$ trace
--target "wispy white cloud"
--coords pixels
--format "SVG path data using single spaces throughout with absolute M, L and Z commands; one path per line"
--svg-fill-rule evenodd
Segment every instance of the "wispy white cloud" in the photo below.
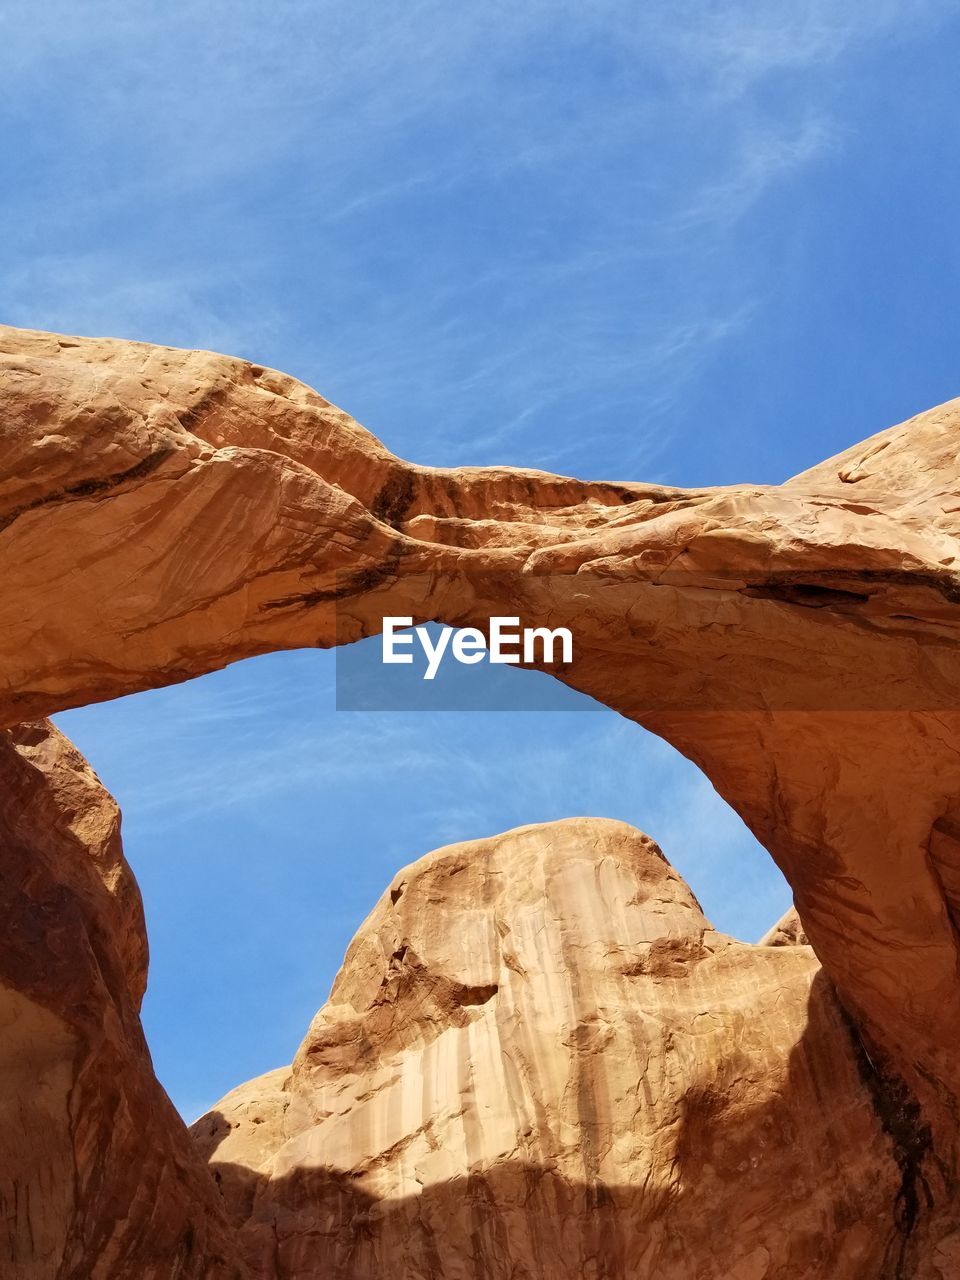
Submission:
M 38 7 L 16 0 L 7 9 L 0 93 L 43 142 L 33 159 L 50 174 L 17 185 L 0 226 L 11 261 L 2 267 L 8 320 L 226 349 L 294 368 L 362 417 L 399 450 L 431 462 L 503 461 L 615 471 L 653 466 L 683 391 L 762 313 L 767 300 L 740 224 L 773 191 L 844 146 L 844 127 L 831 86 L 837 61 L 942 13 L 940 3 L 734 3 L 720 7 L 698 0 L 671 6 L 532 3 L 451 10 L 433 0 L 402 6 L 251 2 L 130 6 L 107 0 L 95 16 L 66 2 Z M 577 447 L 578 403 L 594 409 L 588 449 Z
M 794 175 L 804 167 L 838 151 L 842 141 L 839 129 L 823 119 L 805 120 L 794 133 L 787 135 L 768 129 L 749 128 L 738 143 L 736 153 L 727 170 L 717 181 L 693 193 L 689 203 L 678 209 L 670 228 L 674 234 L 687 235 L 699 229 L 731 228 L 777 183 Z
M 228 294 L 234 304 L 238 295 L 234 281 L 212 265 L 205 269 L 192 268 L 158 274 L 138 261 L 120 262 L 108 249 L 80 255 L 43 253 L 9 265 L 0 275 L 4 323 L 90 335 L 150 340 L 159 334 L 165 342 L 175 346 L 196 347 L 252 357 L 276 331 L 277 316 L 262 308 L 254 315 L 249 307 L 230 305 L 216 299 Z
M 757 933 L 787 906 L 788 894 L 768 858 L 698 771 L 664 743 L 608 711 L 495 714 L 479 717 L 448 712 L 331 714 L 333 654 L 302 654 L 255 660 L 185 686 L 153 691 L 113 704 L 65 713 L 57 720 L 89 756 L 132 822 L 134 862 L 145 831 L 154 839 L 181 841 L 222 826 L 225 840 L 244 826 L 291 824 L 309 833 L 318 800 L 331 830 L 351 829 L 362 843 L 379 840 L 378 858 L 391 875 L 400 864 L 445 843 L 490 835 L 506 827 L 579 814 L 621 817 L 654 836 L 721 925 Z M 385 885 L 370 884 L 368 908 Z M 198 856 L 220 857 L 216 850 L 199 850 Z

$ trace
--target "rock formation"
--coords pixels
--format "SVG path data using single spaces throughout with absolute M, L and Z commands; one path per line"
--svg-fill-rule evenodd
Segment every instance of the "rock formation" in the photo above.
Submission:
M 602 484 L 505 469 L 438 471 L 397 460 L 346 415 L 294 380 L 242 361 L 120 342 L 68 338 L 0 329 L 0 625 L 0 722 L 8 726 L 69 706 L 183 679 L 268 649 L 344 642 L 375 631 L 385 613 L 480 625 L 494 613 L 572 627 L 576 658 L 562 679 L 667 738 L 699 764 L 775 858 L 793 887 L 799 918 L 848 1016 L 854 1052 L 899 1174 L 880 1232 L 899 1239 L 882 1264 L 884 1278 L 960 1275 L 957 1152 L 960 1107 L 958 937 L 960 918 L 960 650 L 957 645 L 960 405 L 955 402 L 896 427 L 780 486 L 689 491 L 628 484 Z
M 779 921 L 760 939 L 759 945 L 766 946 L 780 946 L 809 945 L 809 941 L 798 913 L 795 907 L 791 907 Z
M 525 1280 L 717 1280 L 880 1275 L 895 1235 L 878 1229 L 899 1186 L 898 1167 L 871 1101 L 843 1014 L 809 947 L 752 947 L 716 933 L 653 841 L 623 823 L 574 818 L 440 850 L 400 871 L 352 943 L 326 1006 L 318 1013 L 292 1066 L 238 1088 L 194 1128 L 241 1229 L 253 1274 L 275 1280 L 353 1280 L 357 1277 L 476 1277 Z
M 240 1275 L 219 1199 L 177 1116 L 154 1075 L 137 1014 L 146 983 L 147 949 L 139 891 L 121 852 L 118 809 L 78 752 L 47 722 L 33 722 L 0 733 L 0 1030 L 0 1275 L 17 1280 L 223 1280 Z

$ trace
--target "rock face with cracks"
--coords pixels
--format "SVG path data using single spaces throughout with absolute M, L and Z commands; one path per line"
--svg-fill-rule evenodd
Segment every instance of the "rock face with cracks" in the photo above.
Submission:
M 254 1274 L 278 1280 L 480 1276 L 494 1280 L 617 1280 L 880 1274 L 891 1237 L 875 1229 L 899 1183 L 896 1164 L 864 1084 L 843 1014 L 809 947 L 753 947 L 716 933 L 653 841 L 625 824 L 599 819 L 573 819 L 442 849 L 401 870 L 353 941 L 328 1001 L 315 1019 L 291 1067 L 241 1086 L 193 1128 L 224 1190 Z
M 0 1031 L 0 1275 L 18 1280 L 222 1280 L 239 1275 L 222 1205 L 170 1102 L 155 1079 L 138 1017 L 146 982 L 147 952 L 139 892 L 121 851 L 118 809 L 81 756 L 53 726 L 40 720 L 0 732 Z
M 259 366 L 203 353 L 0 329 L 0 715 L 8 729 L 66 707 L 188 678 L 266 649 L 343 643 L 375 631 L 386 613 L 481 626 L 495 613 L 572 628 L 576 653 L 561 678 L 666 738 L 699 764 L 771 853 L 792 885 L 802 927 L 839 999 L 851 1053 L 896 1175 L 871 1229 L 885 1241 L 879 1268 L 844 1260 L 837 1276 L 946 1278 L 960 1273 L 957 1149 L 960 1109 L 958 937 L 960 922 L 960 574 L 960 403 L 920 415 L 781 485 L 690 491 L 632 484 L 592 483 L 510 469 L 434 470 L 399 461 L 341 411 L 290 378 Z M 199 1196 L 165 1201 L 195 1242 L 207 1240 Z M 131 1207 L 122 1198 L 88 1210 L 126 1218 L 130 1241 L 161 1203 Z M 39 982 L 59 983 L 54 940 L 34 928 Z M 30 1045 L 68 1034 L 30 1009 Z M 148 1059 L 137 1050 L 123 1069 L 143 1076 L 142 1105 L 153 1109 Z M 54 1259 L 60 1246 L 49 1208 L 37 1250 Z M 13 961 L 9 987 L 47 1011 Z M 51 1105 L 51 1132 L 91 1114 Z M 155 1119 L 178 1152 L 182 1136 L 158 1102 Z M 76 843 L 53 860 L 69 887 Z M 759 1255 L 744 1276 L 787 1274 Z M 140 1035 L 130 994 L 121 1037 Z M 22 861 L 8 920 L 20 919 Z M 11 1097 L 18 1098 L 31 1072 L 15 1069 Z M 27 1148 L 11 1136 L 14 1179 Z M 88 1261 L 50 1275 L 94 1274 Z M 798 963 L 788 946 L 771 948 L 783 963 Z

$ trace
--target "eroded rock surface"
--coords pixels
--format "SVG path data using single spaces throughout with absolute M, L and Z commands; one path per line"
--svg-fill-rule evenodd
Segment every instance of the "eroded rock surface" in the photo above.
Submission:
M 218 1198 L 177 1114 L 154 1077 L 138 1014 L 146 980 L 147 949 L 139 892 L 121 851 L 118 809 L 80 755 L 50 723 L 35 722 L 0 732 L 0 1075 L 0 1275 L 15 1280 L 231 1280 L 243 1276 Z
M 351 945 L 330 997 L 312 1025 L 292 1065 L 238 1088 L 194 1127 L 239 1225 L 254 1273 L 275 1280 L 483 1277 L 487 1280 L 662 1280 L 879 1275 L 902 1243 L 887 1212 L 901 1180 L 896 1159 L 864 1084 L 849 1027 L 809 948 L 751 947 L 714 932 L 691 893 L 650 839 L 623 823 L 577 818 L 440 849 L 399 872 Z
M 662 735 L 699 764 L 775 858 L 789 880 L 805 931 L 855 1027 L 877 1106 L 898 1153 L 901 1185 L 888 1209 L 904 1242 L 902 1258 L 884 1264 L 893 1277 L 960 1273 L 948 1240 L 957 1229 L 960 1002 L 957 931 L 960 920 L 960 577 L 960 404 L 954 402 L 893 428 L 779 486 L 690 490 L 596 483 L 506 469 L 435 471 L 398 460 L 345 414 L 291 378 L 238 360 L 122 342 L 70 338 L 0 329 L 0 627 L 0 716 L 5 723 L 191 676 L 268 649 L 344 642 L 375 631 L 386 613 L 480 625 L 494 613 L 572 627 L 577 644 L 564 680 Z
M 760 939 L 759 945 L 774 946 L 809 946 L 809 941 L 798 913 L 795 907 L 791 907 L 777 923 Z

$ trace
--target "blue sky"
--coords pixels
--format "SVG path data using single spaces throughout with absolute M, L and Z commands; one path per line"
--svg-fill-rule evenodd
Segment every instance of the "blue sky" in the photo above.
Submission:
M 223 350 L 286 369 L 342 405 L 401 455 L 429 464 L 514 463 L 582 475 L 684 484 L 778 481 L 880 428 L 960 392 L 954 307 L 960 174 L 955 81 L 960 19 L 946 2 L 744 3 L 385 3 L 24 3 L 8 0 L 0 14 L 0 115 L 6 176 L 0 218 L 0 294 L 7 323 Z M 659 839 L 719 927 L 753 938 L 787 906 L 788 892 L 767 858 L 695 770 L 664 745 L 610 713 L 335 713 L 332 655 L 313 652 L 265 657 L 193 683 L 58 717 L 124 806 L 126 849 L 144 890 L 154 959 L 144 1017 L 160 1077 L 190 1119 L 238 1081 L 290 1059 L 357 925 L 399 865 L 442 843 L 578 812 L 626 818 Z

